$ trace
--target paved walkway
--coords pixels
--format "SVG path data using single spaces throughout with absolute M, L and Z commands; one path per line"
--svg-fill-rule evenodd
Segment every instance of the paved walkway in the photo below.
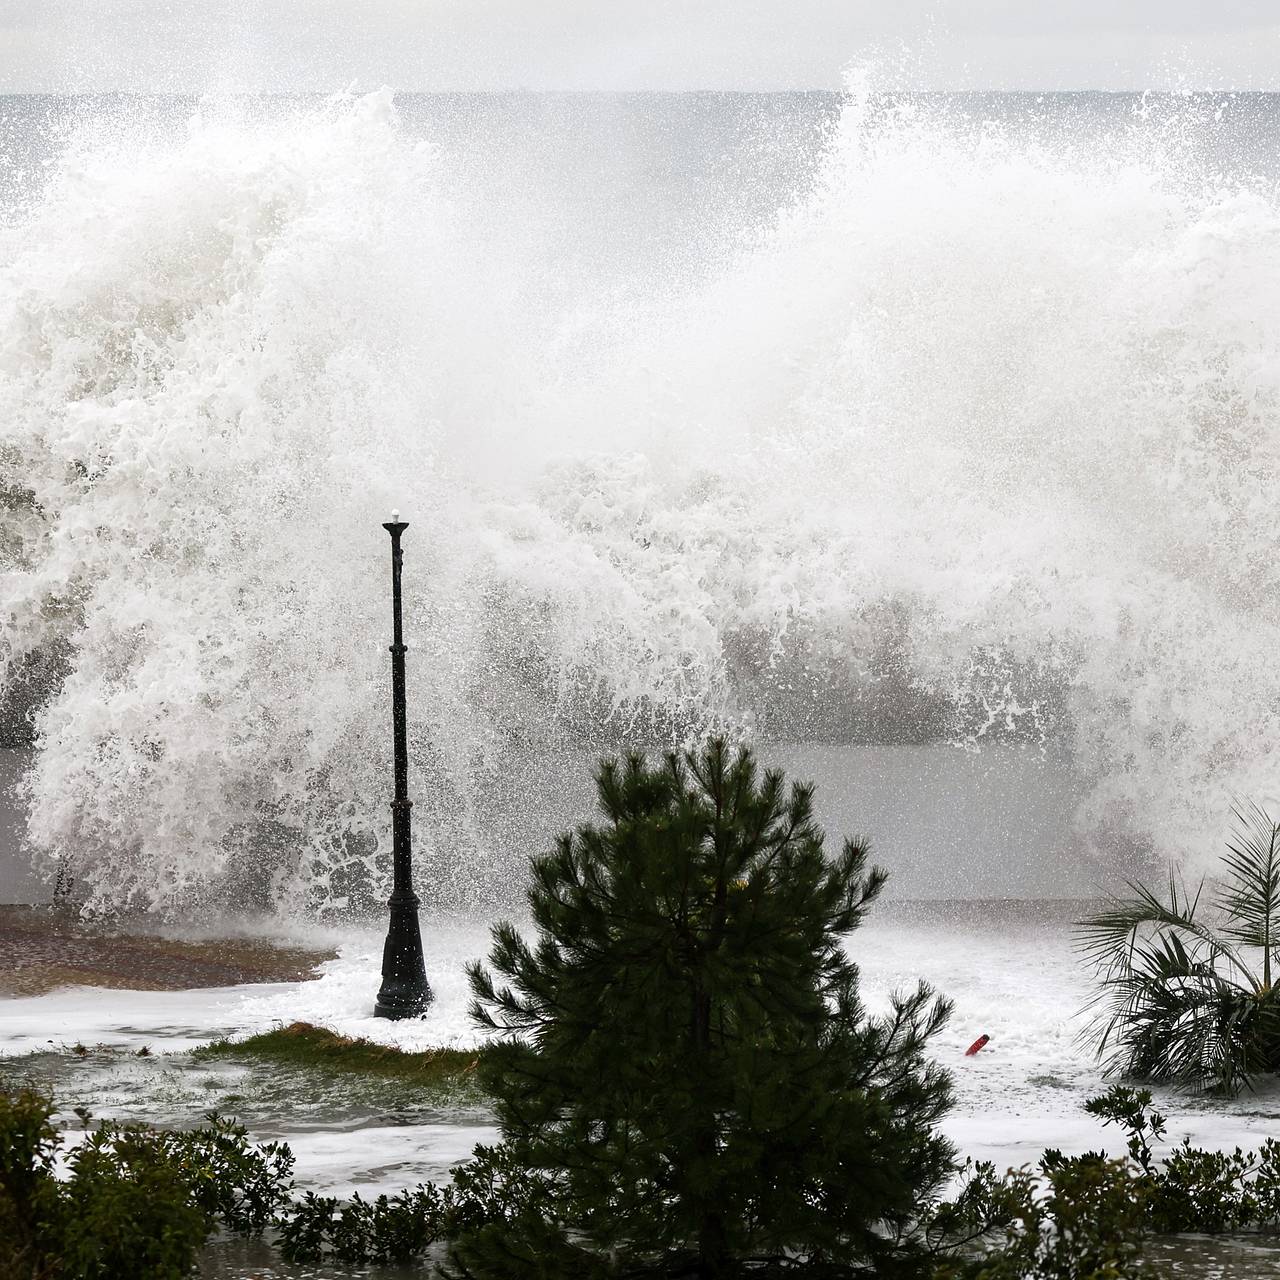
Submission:
M 82 985 L 131 990 L 175 990 L 229 986 L 234 984 L 301 981 L 314 975 L 318 965 L 334 953 L 279 946 L 258 938 L 233 938 L 195 942 L 122 932 L 120 926 L 80 921 L 47 907 L 0 906 L 0 996 L 35 995 L 63 986 Z

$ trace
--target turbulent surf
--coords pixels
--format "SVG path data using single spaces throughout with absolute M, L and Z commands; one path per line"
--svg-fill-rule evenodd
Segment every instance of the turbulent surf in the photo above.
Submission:
M 520 95 L 444 124 L 386 92 L 287 105 L 204 102 L 166 130 L 73 119 L 0 229 L 0 680 L 16 687 L 43 663 L 27 789 L 31 839 L 49 869 L 66 862 L 94 908 L 255 899 L 285 912 L 333 909 L 383 889 L 387 871 L 386 516 L 394 505 L 407 517 L 406 601 L 416 816 L 436 900 L 472 901 L 509 857 L 485 827 L 521 762 L 688 739 L 717 726 L 766 742 L 1004 742 L 1067 757 L 1087 789 L 1075 821 L 1097 843 L 1144 844 L 1194 861 L 1216 848 L 1229 795 L 1274 796 L 1280 751 L 1280 570 L 1274 550 L 1280 391 L 1280 198 L 1264 141 L 1280 103 L 1228 97 L 988 99 L 886 97 L 853 85 L 840 100 L 698 101 L 703 151 L 689 162 L 660 97 L 547 107 Z M 515 127 L 477 158 L 464 139 L 495 111 L 546 113 L 563 162 L 586 115 L 598 148 L 574 184 Z M 775 141 L 774 164 L 708 165 L 707 123 Z M 625 216 L 627 177 L 658 158 L 673 178 L 645 208 Z

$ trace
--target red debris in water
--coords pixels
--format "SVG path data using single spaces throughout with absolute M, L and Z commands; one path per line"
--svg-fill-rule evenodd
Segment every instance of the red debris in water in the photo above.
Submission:
M 965 1056 L 974 1056 L 989 1042 L 990 1036 L 986 1034 L 982 1034 L 966 1051 Z

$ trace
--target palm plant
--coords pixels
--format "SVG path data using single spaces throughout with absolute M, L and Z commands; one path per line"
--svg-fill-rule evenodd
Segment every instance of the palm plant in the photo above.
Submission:
M 1273 968 L 1280 955 L 1280 826 L 1256 803 L 1233 808 L 1236 830 L 1222 859 L 1220 878 L 1207 894 L 1203 880 L 1192 894 L 1176 871 L 1170 873 L 1167 902 L 1141 883 L 1129 882 L 1130 897 L 1112 897 L 1104 910 L 1077 925 L 1082 952 L 1100 976 L 1096 1015 L 1087 1035 L 1111 1068 L 1141 1079 L 1234 1096 L 1261 1074 L 1280 1072 L 1280 1003 L 1273 985 Z

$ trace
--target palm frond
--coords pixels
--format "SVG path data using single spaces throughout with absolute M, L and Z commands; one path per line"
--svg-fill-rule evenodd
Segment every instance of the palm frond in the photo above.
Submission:
M 1104 979 L 1095 1003 L 1102 1007 L 1090 1031 L 1099 1054 L 1109 1059 L 1109 1067 L 1124 1074 L 1158 1082 L 1177 1082 L 1196 1088 L 1232 1091 L 1248 1081 L 1247 1065 L 1239 1050 L 1240 1021 L 1255 1003 L 1252 991 L 1222 975 L 1198 947 L 1189 949 L 1176 934 L 1166 934 L 1133 947 L 1131 963 Z
M 1223 856 L 1221 882 L 1206 911 L 1201 909 L 1203 882 L 1191 893 L 1176 871 L 1170 871 L 1167 900 L 1142 883 L 1129 883 L 1129 897 L 1113 896 L 1102 910 L 1077 925 L 1077 946 L 1099 975 L 1093 1018 L 1084 1035 L 1111 1068 L 1137 1078 L 1230 1094 L 1250 1085 L 1258 1073 L 1280 1071 L 1280 1001 L 1271 988 L 1271 963 L 1280 932 L 1280 826 L 1258 805 L 1233 807 L 1236 830 Z M 1254 948 L 1262 951 L 1262 969 L 1258 970 Z
M 1203 883 L 1191 894 L 1175 872 L 1170 871 L 1167 905 L 1153 890 L 1138 882 L 1127 882 L 1130 898 L 1113 896 L 1105 909 L 1079 922 L 1076 927 L 1079 948 L 1086 962 L 1094 968 L 1105 973 L 1123 970 L 1130 961 L 1130 952 L 1146 931 L 1173 931 L 1186 936 L 1208 951 L 1216 959 L 1221 958 L 1252 985 L 1254 980 L 1250 966 L 1223 934 L 1197 918 Z
M 1227 917 L 1222 933 L 1237 944 L 1260 948 L 1263 953 L 1263 987 L 1269 989 L 1271 982 L 1271 959 L 1279 941 L 1280 925 L 1280 826 L 1258 804 L 1235 805 L 1233 812 L 1237 828 L 1222 862 L 1227 877 L 1217 896 L 1217 904 Z

